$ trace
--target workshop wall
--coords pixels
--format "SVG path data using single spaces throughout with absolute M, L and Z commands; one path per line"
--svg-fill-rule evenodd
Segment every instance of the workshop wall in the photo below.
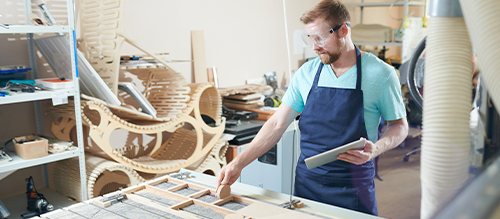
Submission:
M 153 52 L 169 52 L 171 59 L 191 60 L 191 30 L 203 30 L 205 38 L 206 59 L 207 67 L 217 66 L 220 86 L 225 87 L 245 84 L 245 79 L 262 77 L 265 72 L 276 71 L 280 80 L 282 75 L 288 68 L 287 51 L 286 47 L 283 5 L 282 1 L 255 0 L 251 1 L 236 0 L 223 0 L 213 1 L 191 0 L 182 1 L 170 0 L 162 0 L 140 1 L 125 0 L 124 9 L 124 32 L 140 45 Z M 173 63 L 172 67 L 181 72 L 191 82 L 191 63 Z M 138 50 L 124 43 L 121 54 L 142 54 Z M 295 0 L 287 2 L 291 4 L 302 1 Z

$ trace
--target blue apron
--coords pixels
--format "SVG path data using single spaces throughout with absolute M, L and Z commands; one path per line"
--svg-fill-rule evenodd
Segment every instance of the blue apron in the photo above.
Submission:
M 296 170 L 295 187 L 295 195 L 312 200 L 378 216 L 376 197 L 375 198 L 374 168 L 372 159 L 361 166 L 338 160 L 310 170 L 306 167 L 304 159 L 357 140 L 361 137 L 368 139 L 364 118 L 363 93 L 361 89 L 361 52 L 356 48 L 357 60 L 356 58 L 357 75 L 356 89 L 350 89 L 326 87 L 317 87 L 323 64 L 320 64 L 299 121 L 299 126 L 301 133 L 301 153 Z

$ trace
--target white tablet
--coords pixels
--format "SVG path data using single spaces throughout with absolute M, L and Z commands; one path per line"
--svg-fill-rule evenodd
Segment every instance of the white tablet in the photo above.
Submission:
M 364 149 L 364 146 L 366 142 L 366 139 L 361 139 L 330 150 L 316 155 L 305 159 L 305 163 L 309 170 L 310 169 L 323 165 L 337 160 L 337 156 L 342 153 L 344 153 L 348 150 L 355 149 Z

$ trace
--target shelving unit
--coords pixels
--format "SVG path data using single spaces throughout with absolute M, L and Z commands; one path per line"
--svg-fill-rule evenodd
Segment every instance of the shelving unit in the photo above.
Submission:
M 346 3 L 345 6 L 348 7 L 360 7 L 360 24 L 364 23 L 363 22 L 363 11 L 364 7 L 384 7 L 399 6 L 403 6 L 404 8 L 404 16 L 407 17 L 408 15 L 409 6 L 422 6 L 426 7 L 426 2 L 424 1 L 411 1 L 407 0 L 390 2 L 376 2 L 364 3 L 364 0 L 360 0 L 362 1 L 359 3 Z M 378 42 L 354 42 L 355 45 L 371 45 L 392 46 L 401 46 L 404 44 L 401 42 L 388 42 L 384 43 Z
M 36 125 L 38 135 L 43 135 L 43 125 L 41 107 L 40 101 L 50 99 L 55 95 L 73 96 L 75 113 L 76 129 L 78 149 L 74 151 L 69 151 L 56 154 L 50 154 L 44 157 L 27 160 L 22 159 L 9 151 L 8 153 L 14 160 L 8 163 L 0 166 L 0 173 L 8 172 L 29 167 L 41 165 L 44 187 L 48 187 L 49 180 L 48 180 L 46 163 L 49 163 L 75 157 L 79 158 L 80 179 L 81 187 L 81 195 L 83 200 L 87 200 L 86 176 L 83 137 L 83 133 L 81 117 L 81 110 L 79 86 L 79 78 L 77 73 L 76 58 L 76 50 L 74 8 L 74 0 L 67 0 L 68 26 L 36 26 L 32 25 L 29 17 L 31 13 L 31 0 L 23 0 L 24 6 L 25 21 L 26 25 L 10 25 L 8 29 L 0 27 L 0 34 L 26 34 L 28 46 L 29 64 L 31 68 L 31 78 L 36 80 L 37 76 L 36 52 L 34 41 L 34 33 L 67 33 L 70 40 L 71 56 L 72 72 L 72 78 L 74 85 L 74 89 L 59 89 L 48 91 L 37 91 L 34 93 L 21 93 L 10 96 L 0 98 L 0 109 L 2 105 L 26 102 L 34 102 Z M 18 216 L 22 213 L 26 213 L 26 199 L 25 194 L 21 194 L 20 198 L 16 196 L 2 200 L 6 206 L 23 206 L 18 210 L 8 208 L 11 213 L 13 218 Z M 48 198 L 50 203 L 57 207 L 63 207 L 73 203 L 70 200 L 64 204 L 52 203 L 53 199 L 68 199 L 57 193 L 47 188 L 44 190 L 38 190 Z
M 12 25 L 8 26 L 8 29 L 0 27 L 0 34 L 11 34 L 18 33 L 22 34 L 35 33 L 53 33 L 66 32 L 70 32 L 71 28 L 67 26 L 39 26 L 19 25 Z
M 76 151 L 68 151 L 60 153 L 54 154 L 49 154 L 48 156 L 27 160 L 25 160 L 17 156 L 18 155 L 10 154 L 10 155 L 13 160 L 10 163 L 6 164 L 0 166 L 1 168 L 1 172 L 6 172 L 19 169 L 35 166 L 57 161 L 71 158 L 80 156 L 79 155 L 78 150 L 74 150 Z
M 34 93 L 25 93 L 13 94 L 12 96 L 8 96 L 0 98 L 0 105 L 25 102 L 36 101 L 48 99 L 51 99 L 53 95 L 62 93 L 67 96 L 74 96 L 74 93 L 79 93 L 72 89 L 55 89 L 57 90 L 45 91 L 37 91 Z
M 367 3 L 346 3 L 345 6 L 350 7 L 378 7 L 385 6 L 383 7 L 390 6 L 406 6 L 404 7 L 411 6 L 424 6 L 425 4 L 425 2 L 421 1 L 396 1 L 394 2 L 387 2 Z

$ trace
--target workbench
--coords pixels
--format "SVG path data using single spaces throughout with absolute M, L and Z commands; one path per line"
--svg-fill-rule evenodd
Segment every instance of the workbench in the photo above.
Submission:
M 221 199 L 216 198 L 211 194 L 215 194 L 216 177 L 184 169 L 181 169 L 178 173 L 165 176 L 134 186 L 61 209 L 41 215 L 40 218 L 48 218 L 52 219 L 61 218 L 183 218 L 299 218 L 340 218 L 373 219 L 377 217 L 301 198 L 293 197 L 304 204 L 303 208 L 285 209 L 277 205 L 289 200 L 291 196 L 236 182 L 231 187 L 231 196 Z M 207 214 L 204 210 L 210 210 Z

